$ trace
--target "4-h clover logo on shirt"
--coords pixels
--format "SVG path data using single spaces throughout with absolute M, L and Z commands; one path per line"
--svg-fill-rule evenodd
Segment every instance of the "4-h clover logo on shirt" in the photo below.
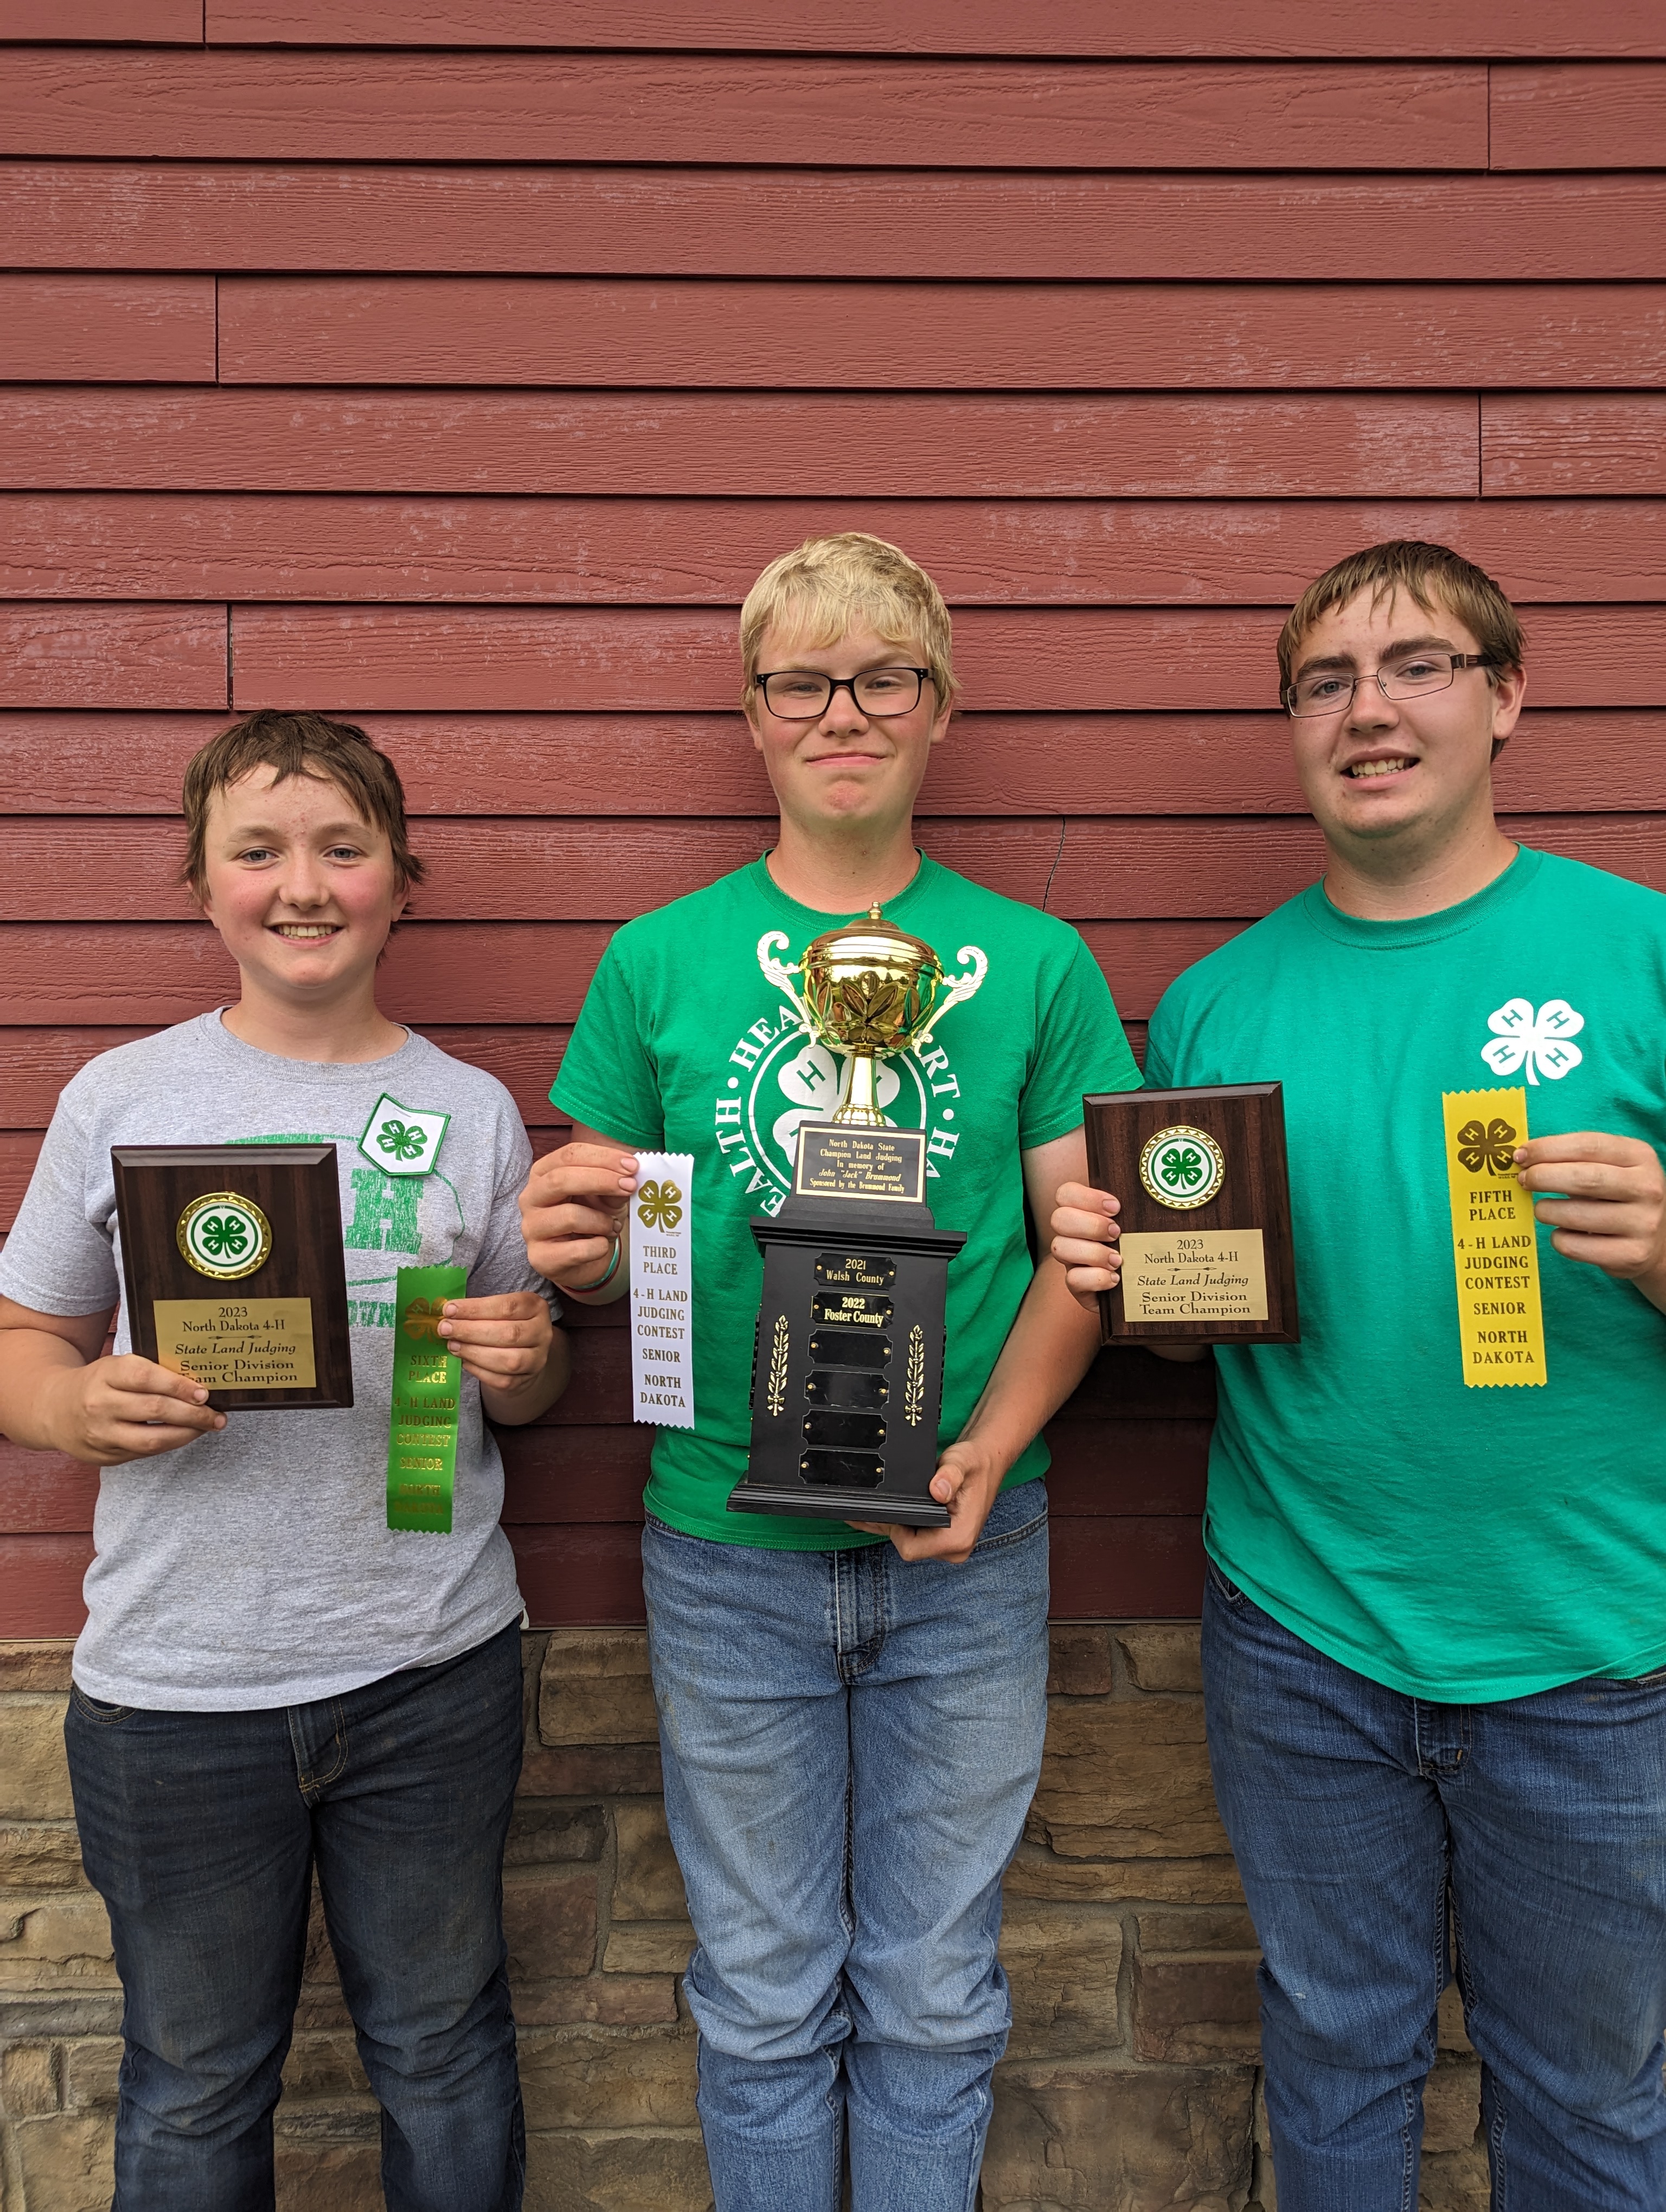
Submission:
M 1536 1086 L 1541 1079 L 1559 1081 L 1583 1061 L 1583 1052 L 1572 1040 L 1584 1029 L 1584 1018 L 1564 999 L 1549 1000 L 1535 1010 L 1531 1000 L 1517 996 L 1508 1000 L 1487 1018 L 1493 1038 L 1481 1048 L 1481 1055 L 1498 1076 L 1509 1076 L 1525 1067 L 1529 1084 Z
M 419 1126 L 411 1126 L 394 1118 L 385 1122 L 377 1133 L 376 1143 L 380 1150 L 403 1163 L 413 1160 L 420 1156 L 426 1146 L 425 1133 Z
M 359 1149 L 365 1158 L 387 1175 L 397 1176 L 424 1176 L 433 1169 L 450 1118 L 450 1114 L 408 1109 L 387 1094 L 381 1095 L 359 1139 Z

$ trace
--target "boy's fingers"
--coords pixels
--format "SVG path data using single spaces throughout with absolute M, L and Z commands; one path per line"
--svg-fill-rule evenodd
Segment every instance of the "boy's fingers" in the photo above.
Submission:
M 1057 1206 L 1080 1210 L 1092 1214 L 1096 1220 L 1120 1212 L 1120 1200 L 1111 1194 L 1101 1191 L 1091 1186 L 1076 1183 L 1067 1183 L 1060 1187 L 1055 1195 Z
M 159 1394 L 201 1404 L 207 1396 L 207 1389 L 194 1377 L 167 1369 L 133 1354 L 126 1354 L 100 1363 L 104 1371 L 99 1378 L 106 1387 L 116 1392 Z
M 439 1326 L 439 1335 L 455 1349 L 465 1346 L 531 1347 L 544 1341 L 546 1332 L 532 1322 L 441 1322 Z
M 1121 1256 L 1119 1248 L 1107 1243 L 1056 1235 L 1051 1241 L 1050 1252 L 1055 1260 L 1069 1267 L 1120 1268 Z
M 196 1428 L 173 1425 L 161 1420 L 143 1425 L 125 1420 L 112 1424 L 108 1439 L 100 1440 L 100 1449 L 110 1444 L 131 1456 L 149 1456 L 179 1448 L 198 1439 L 202 1431 Z M 223 1427 L 223 1417 L 219 1417 L 216 1425 Z
M 549 1206 L 527 1209 L 523 1218 L 524 1233 L 529 1242 L 600 1236 L 611 1238 L 623 1231 L 623 1216 L 593 1206 L 569 1202 Z
M 523 1204 L 545 1202 L 549 1194 L 595 1192 L 617 1196 L 627 1195 L 635 1189 L 637 1165 L 635 1157 L 598 1146 L 572 1145 L 535 1163 L 521 1200 Z
M 217 1429 L 224 1425 L 224 1416 L 208 1406 L 182 1405 L 178 1400 L 159 1396 L 140 1396 L 124 1394 L 119 1401 L 110 1408 L 110 1417 L 118 1427 L 137 1425 L 159 1425 L 193 1435 Z
M 1055 1238 L 1073 1238 L 1101 1246 L 1107 1245 L 1120 1237 L 1120 1227 L 1115 1221 L 1104 1216 L 1097 1216 L 1079 1209 L 1061 1207 L 1052 1215 L 1051 1226 Z
M 1574 1132 L 1530 1139 L 1515 1149 L 1517 1167 L 1584 1160 L 1631 1167 L 1658 1162 L 1652 1148 L 1642 1140 L 1601 1132 Z

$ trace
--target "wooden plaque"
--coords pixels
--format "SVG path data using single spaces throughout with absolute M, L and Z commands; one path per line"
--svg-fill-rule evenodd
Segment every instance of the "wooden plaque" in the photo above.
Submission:
M 1291 1343 L 1299 1339 L 1280 1084 L 1272 1083 L 1092 1095 L 1084 1100 L 1089 1171 L 1093 1185 L 1120 1198 L 1123 1273 L 1118 1289 L 1100 1295 L 1102 1340 Z
M 250 1145 L 112 1147 L 129 1329 L 133 1352 L 210 1386 L 210 1404 L 223 1411 L 352 1406 L 353 1385 L 336 1152 L 334 1144 Z

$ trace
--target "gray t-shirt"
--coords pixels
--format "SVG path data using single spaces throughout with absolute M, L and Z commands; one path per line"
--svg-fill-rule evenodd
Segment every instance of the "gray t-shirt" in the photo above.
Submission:
M 0 1292 L 37 1311 L 70 1316 L 110 1309 L 122 1297 L 111 1145 L 327 1139 L 337 1146 L 354 1376 L 352 1408 L 231 1412 L 224 1429 L 173 1452 L 102 1470 L 94 1526 L 96 1554 L 83 1585 L 90 1617 L 75 1650 L 74 1679 L 92 1697 L 142 1708 L 229 1711 L 286 1705 L 336 1694 L 409 1667 L 441 1662 L 489 1638 L 521 1613 L 513 1554 L 500 1526 L 503 1469 L 472 1378 L 463 1378 L 452 1534 L 389 1531 L 385 1510 L 396 1273 L 401 1266 L 463 1265 L 471 1296 L 546 1287 L 527 1265 L 516 1200 L 532 1157 L 514 1103 L 500 1083 L 414 1035 L 390 1057 L 351 1066 L 287 1060 L 246 1045 L 226 1030 L 217 1011 L 98 1057 L 64 1090 L 14 1231 L 0 1255 Z M 423 1177 L 389 1177 L 358 1149 L 358 1139 L 384 1091 L 407 1109 L 452 1115 L 432 1171 Z M 115 1349 L 130 1348 L 124 1312 Z

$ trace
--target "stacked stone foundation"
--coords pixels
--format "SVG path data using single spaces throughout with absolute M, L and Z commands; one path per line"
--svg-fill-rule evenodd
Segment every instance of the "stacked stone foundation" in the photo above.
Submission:
M 984 2212 L 1277 2212 L 1260 2093 L 1253 1933 L 1207 1779 L 1195 1625 L 1055 1625 L 1047 1758 L 1025 1836 L 1007 1876 L 1003 1958 L 1013 1988 L 1014 2027 L 999 2088 L 982 2185 Z M 692 1939 L 664 1818 L 643 1631 L 561 1629 L 525 1637 L 526 1759 L 505 1873 L 506 1917 L 529 2135 L 528 2212 L 707 2212 L 712 2201 L 695 2112 L 695 2035 L 678 1986 Z M 121 2001 L 104 1912 L 81 1872 L 61 1737 L 70 1644 L 0 1644 L 0 2212 L 104 2212 L 109 2203 Z M 315 1906 L 302 1996 L 276 2121 L 282 2212 L 379 2212 L 378 2122 Z M 1422 2212 L 1482 2212 L 1487 2202 L 1485 2154 L 1478 2136 L 1478 2072 L 1450 1990 L 1427 2100 Z

